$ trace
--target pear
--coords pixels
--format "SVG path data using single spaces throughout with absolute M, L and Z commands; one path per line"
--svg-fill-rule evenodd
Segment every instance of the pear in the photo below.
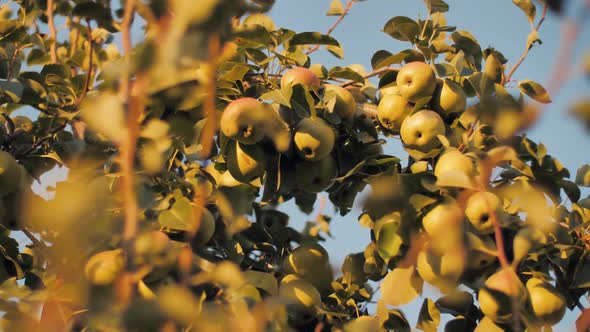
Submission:
M 240 142 L 247 145 L 256 144 L 264 138 L 265 134 L 265 127 L 268 116 L 265 111 L 263 104 L 254 98 L 244 97 L 233 101 L 227 106 L 222 114 L 220 121 L 220 128 L 223 134 L 229 138 Z
M 435 74 L 428 64 L 421 62 L 410 62 L 402 67 L 399 71 L 396 80 L 397 85 L 402 96 L 410 102 L 414 103 L 423 98 L 432 96 L 436 88 L 437 80 Z
M 470 178 L 474 177 L 476 175 L 476 171 L 475 162 L 472 158 L 468 157 L 458 150 L 453 148 L 449 148 L 441 155 L 437 161 L 435 166 L 434 171 L 435 176 L 440 177 L 445 173 L 450 172 L 460 172 L 466 175 Z
M 17 191 L 19 187 L 21 172 L 19 165 L 14 157 L 9 153 L 5 151 L 0 151 L 0 197 L 4 197 Z
M 444 202 L 437 205 L 424 216 L 422 220 L 422 224 L 431 241 L 431 246 L 434 251 L 438 253 L 442 253 L 456 248 L 462 244 L 463 232 L 463 219 L 464 221 L 463 211 L 458 207 L 456 203 L 451 201 L 452 202 Z
M 352 93 L 348 90 L 339 86 L 330 84 L 325 84 L 325 94 L 332 94 L 336 96 L 333 112 L 337 114 L 341 118 L 345 120 L 351 120 L 355 112 L 356 107 L 356 103 L 355 98 Z
M 316 118 L 305 118 L 301 120 L 295 128 L 295 132 L 293 137 L 296 151 L 301 158 L 310 161 L 316 161 L 326 158 L 331 152 L 335 143 L 335 134 L 331 126 L 323 119 L 315 117 Z
M 478 235 L 468 231 L 466 234 L 467 245 L 469 249 L 467 259 L 467 268 L 471 270 L 479 270 L 491 266 L 496 260 L 496 254 L 497 250 L 494 240 L 488 235 Z
M 388 94 L 383 96 L 378 105 L 377 111 L 378 113 L 378 119 L 381 125 L 388 130 L 396 132 L 400 130 L 402 123 L 412 110 L 412 106 L 403 96 L 396 94 Z
M 290 69 L 284 73 L 281 79 L 281 87 L 291 86 L 296 84 L 300 84 L 308 88 L 316 91 L 319 90 L 321 83 L 319 79 L 313 71 L 307 68 L 303 67 L 295 67 Z
M 441 117 L 436 112 L 429 110 L 422 110 L 406 118 L 402 123 L 400 131 L 401 138 L 406 148 L 417 150 L 426 153 L 433 149 L 441 146 L 441 143 L 437 136 L 440 135 L 445 135 L 445 125 Z
M 391 94 L 395 94 L 400 95 L 400 93 L 399 88 L 398 88 L 396 83 L 394 81 L 394 83 L 386 85 L 386 86 L 380 88 L 379 91 L 380 96 L 381 100 L 384 96 Z
M 124 255 L 121 249 L 100 252 L 92 256 L 87 262 L 84 269 L 87 280 L 94 285 L 103 286 L 112 284 L 123 270 L 125 265 Z
M 265 171 L 265 151 L 258 145 L 244 145 L 238 142 L 229 142 L 227 148 L 227 154 L 226 161 L 229 172 L 235 179 L 243 183 L 249 183 L 255 179 L 263 175 Z
M 302 276 L 313 274 L 323 267 L 329 264 L 329 259 L 328 252 L 319 244 L 316 242 L 311 241 L 303 243 L 292 251 L 283 262 L 283 267 L 286 273 L 296 273 Z
M 464 259 L 461 250 L 452 250 L 447 252 L 442 255 L 439 255 L 428 249 L 422 251 L 418 254 L 417 261 L 417 269 L 419 274 L 423 280 L 445 292 L 451 290 L 456 287 L 460 276 L 463 272 L 464 266 Z
M 480 289 L 478 299 L 482 312 L 490 319 L 496 323 L 507 323 L 511 322 L 513 316 L 513 312 L 519 312 L 523 307 L 527 299 L 527 293 L 526 289 L 514 271 L 510 268 L 503 268 L 490 276 L 486 281 L 483 288 Z
M 503 210 L 501 201 L 496 195 L 490 192 L 477 192 L 468 198 L 465 210 L 465 214 L 472 225 L 481 234 L 490 234 L 494 232 L 494 226 L 492 216 L 494 213 L 499 222 L 501 219 Z
M 515 266 L 522 261 L 527 257 L 529 252 L 533 249 L 541 244 L 546 242 L 546 235 L 538 229 L 529 227 L 526 227 L 519 230 L 516 234 L 513 240 L 513 248 L 514 256 L 513 265 Z
M 433 109 L 443 115 L 465 111 L 466 106 L 466 95 L 460 85 L 453 81 L 448 79 L 443 80 L 439 80 L 431 103 Z
M 294 174 L 295 185 L 300 189 L 306 192 L 313 193 L 318 193 L 323 191 L 331 186 L 334 178 L 338 175 L 338 167 L 335 160 L 332 156 L 328 156 L 325 158 L 315 162 L 301 161 L 296 164 L 294 170 L 295 176 Z
M 530 311 L 533 315 L 534 319 L 532 319 L 530 323 L 536 326 L 549 326 L 557 324 L 564 316 L 567 304 L 563 295 L 551 284 L 539 278 L 533 277 L 527 281 L 526 286 L 529 296 L 529 301 Z

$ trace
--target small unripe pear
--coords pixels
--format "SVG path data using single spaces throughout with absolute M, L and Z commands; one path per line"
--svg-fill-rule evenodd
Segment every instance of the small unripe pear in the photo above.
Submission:
M 350 120 L 353 116 L 355 112 L 356 107 L 356 103 L 355 98 L 352 93 L 348 90 L 339 86 L 330 84 L 325 84 L 325 94 L 333 94 L 335 97 L 335 102 L 333 110 L 339 117 L 346 120 Z
M 321 296 L 315 287 L 297 275 L 289 274 L 282 279 L 279 289 L 279 296 L 287 300 L 300 309 L 309 310 L 321 304 Z
M 429 236 L 432 249 L 438 253 L 443 253 L 455 249 L 462 244 L 463 228 L 463 224 L 464 220 L 463 211 L 459 208 L 455 202 L 444 202 L 439 204 L 431 210 L 423 217 L 422 222 L 424 229 Z
M 315 91 L 319 90 L 321 82 L 314 72 L 308 68 L 302 67 L 295 67 L 290 69 L 284 73 L 281 79 L 281 87 L 285 87 L 289 85 L 301 84 L 309 89 L 315 90 Z
M 445 292 L 450 290 L 457 286 L 457 282 L 463 272 L 464 266 L 464 258 L 461 251 L 456 250 L 452 250 L 442 255 L 438 255 L 428 249 L 420 252 L 417 259 L 417 269 L 419 274 L 423 280 Z
M 400 130 L 402 123 L 411 112 L 413 107 L 405 98 L 397 94 L 387 94 L 389 95 L 384 95 L 380 101 L 377 109 L 379 122 L 385 129 L 396 132 Z
M 431 103 L 432 108 L 444 115 L 465 111 L 466 106 L 466 95 L 460 85 L 453 81 L 448 79 L 443 80 L 439 80 Z
M 456 172 L 458 171 L 463 173 L 469 177 L 473 177 L 476 173 L 476 169 L 474 160 L 468 157 L 458 150 L 453 148 L 448 148 L 439 158 L 435 166 L 434 171 L 435 176 L 440 177 L 446 172 Z
M 263 175 L 265 171 L 265 154 L 263 149 L 257 145 L 243 145 L 238 142 L 229 142 L 227 148 L 227 157 L 226 161 L 228 170 L 235 179 L 243 183 L 248 183 Z
M 397 75 L 396 82 L 400 92 L 408 101 L 414 103 L 423 98 L 432 96 L 435 90 L 437 81 L 434 72 L 429 65 L 423 62 L 410 62 L 402 67 Z
M 478 192 L 468 197 L 465 214 L 470 222 L 480 234 L 490 234 L 494 232 L 493 214 L 499 223 L 501 221 L 503 209 L 502 207 L 502 203 L 496 195 L 490 192 Z
M 564 316 L 567 304 L 564 297 L 553 285 L 538 278 L 532 278 L 527 281 L 526 285 L 529 295 L 530 310 L 535 318 L 530 321 L 534 326 L 549 326 L 559 323 Z
M 513 248 L 514 256 L 513 265 L 515 266 L 527 257 L 528 254 L 533 248 L 546 241 L 546 236 L 540 230 L 533 228 L 527 227 L 519 230 L 515 236 L 513 240 Z
M 227 106 L 222 114 L 220 121 L 220 129 L 225 136 L 232 139 L 248 145 L 256 144 L 264 138 L 265 132 L 265 123 L 268 116 L 265 111 L 262 103 L 253 98 L 244 97 L 233 101 Z
M 484 314 L 493 321 L 497 323 L 508 323 L 512 320 L 513 312 L 519 312 L 523 307 L 527 298 L 527 293 L 526 289 L 514 271 L 510 268 L 503 268 L 485 280 L 484 287 L 479 290 L 478 300 L 481 309 Z
M 401 138 L 406 148 L 417 150 L 426 153 L 433 149 L 441 146 L 441 143 L 437 135 L 445 135 L 446 130 L 445 125 L 440 115 L 433 111 L 429 110 L 422 110 L 408 117 L 403 120 L 400 131 Z

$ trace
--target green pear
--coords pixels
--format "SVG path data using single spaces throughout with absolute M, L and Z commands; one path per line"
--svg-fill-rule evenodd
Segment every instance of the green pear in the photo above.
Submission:
M 346 120 L 351 120 L 355 112 L 356 107 L 356 103 L 355 98 L 352 93 L 348 90 L 339 86 L 330 84 L 327 84 L 324 86 L 325 90 L 325 94 L 332 94 L 336 96 L 335 103 L 333 110 L 339 117 Z
M 316 161 L 326 158 L 331 152 L 335 143 L 335 133 L 331 126 L 323 119 L 317 117 L 313 118 L 304 118 L 296 126 L 293 138 L 297 154 L 304 159 L 310 161 Z
M 410 102 L 414 103 L 423 98 L 432 96 L 436 88 L 437 79 L 433 71 L 429 65 L 423 62 L 410 62 L 402 67 L 399 71 L 396 80 L 397 85 L 401 95 L 407 99 Z
M 377 111 L 378 113 L 378 119 L 380 123 L 385 129 L 396 132 L 400 130 L 402 123 L 411 112 L 413 107 L 405 98 L 397 94 L 388 94 L 383 96 L 378 105 Z
M 331 186 L 335 177 L 338 175 L 338 166 L 335 160 L 332 156 L 328 156 L 321 160 L 313 162 L 303 161 L 297 162 L 294 168 L 294 172 L 295 186 L 303 191 L 311 193 L 318 193 L 323 191 Z
M 466 232 L 466 239 L 468 251 L 467 254 L 467 268 L 471 270 L 480 270 L 490 266 L 496 261 L 496 256 L 497 250 L 494 240 L 488 235 L 480 235 L 470 232 Z
M 256 144 L 264 138 L 265 134 L 265 128 L 268 116 L 265 111 L 263 104 L 254 98 L 244 97 L 233 101 L 227 106 L 222 114 L 220 121 L 220 128 L 222 133 L 229 138 L 240 142 L 247 145 Z
M 381 99 L 385 96 L 391 94 L 401 95 L 398 87 L 396 83 L 394 81 L 394 83 L 386 85 L 386 86 L 380 88 L 379 90 L 379 94 Z
M 423 280 L 445 292 L 449 291 L 456 287 L 459 279 L 464 269 L 464 258 L 461 250 L 452 250 L 440 255 L 439 255 L 428 249 L 424 249 L 418 254 L 416 267 L 420 276 Z
M 477 192 L 468 198 L 465 210 L 465 214 L 472 225 L 481 234 L 490 234 L 494 232 L 494 227 L 492 215 L 494 213 L 499 222 L 501 221 L 503 209 L 501 200 L 494 194 L 490 192 Z
M 549 326 L 554 325 L 561 321 L 565 313 L 567 304 L 563 295 L 551 284 L 541 279 L 533 277 L 527 281 L 526 286 L 529 296 L 529 309 L 534 318 L 529 322 L 536 326 Z
M 321 304 L 321 295 L 315 287 L 300 277 L 294 274 L 289 274 L 281 280 L 279 288 L 279 296 L 288 301 L 298 309 L 309 310 L 313 310 Z
M 443 115 L 465 111 L 466 106 L 466 95 L 460 85 L 449 79 L 439 80 L 431 103 L 432 108 Z
M 319 90 L 321 82 L 314 72 L 308 68 L 302 67 L 295 67 L 286 71 L 283 75 L 281 79 L 281 87 L 291 86 L 296 84 L 300 84 L 310 89 L 315 91 Z
M 265 171 L 265 151 L 258 145 L 244 145 L 238 142 L 229 142 L 226 149 L 227 154 L 226 161 L 228 170 L 235 179 L 243 183 L 248 183 L 263 175 Z
M 292 251 L 283 262 L 283 268 L 286 273 L 295 273 L 304 276 L 313 274 L 330 263 L 328 253 L 319 243 L 312 241 L 303 243 Z
M 490 276 L 486 281 L 483 288 L 480 289 L 478 297 L 480 308 L 487 317 L 496 323 L 507 323 L 511 322 L 513 316 L 513 312 L 518 312 L 523 308 L 527 298 L 527 293 L 526 289 L 514 271 L 510 268 L 503 268 Z
M 440 135 L 445 135 L 445 125 L 441 117 L 436 112 L 429 110 L 422 110 L 406 118 L 402 123 L 400 131 L 401 138 L 406 148 L 417 150 L 426 153 L 433 149 L 440 147 L 441 143 L 437 136 Z

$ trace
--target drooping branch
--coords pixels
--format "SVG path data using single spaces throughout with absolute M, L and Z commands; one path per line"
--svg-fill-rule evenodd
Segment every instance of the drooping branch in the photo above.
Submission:
M 348 0 L 348 1 L 340 16 L 338 18 L 328 30 L 325 35 L 330 35 L 340 23 L 344 18 L 350 10 L 354 2 L 353 0 Z M 315 45 L 315 46 L 309 49 L 306 53 L 308 55 L 318 50 L 320 46 L 321 45 Z

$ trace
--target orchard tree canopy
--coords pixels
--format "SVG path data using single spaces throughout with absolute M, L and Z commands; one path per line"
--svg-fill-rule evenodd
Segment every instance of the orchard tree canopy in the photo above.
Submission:
M 277 26 L 267 14 L 275 0 L 11 0 L 0 5 L 0 261 L 0 322 L 5 331 L 360 331 L 548 331 L 576 306 L 582 311 L 576 325 L 579 332 L 590 328 L 590 312 L 583 307 L 590 287 L 590 197 L 582 197 L 580 187 L 590 187 L 590 165 L 569 171 L 541 144 L 525 135 L 552 97 L 541 83 L 526 79 L 516 81 L 518 67 L 542 44 L 542 25 L 547 15 L 560 14 L 563 0 L 513 0 L 514 8 L 531 26 L 521 59 L 510 59 L 444 16 L 453 9 L 443 0 L 424 0 L 426 16 L 396 16 L 383 23 L 382 32 L 406 44 L 406 49 L 375 49 L 368 69 L 356 65 L 329 67 L 313 62 L 313 53 L 322 48 L 341 59 L 345 51 L 331 34 L 354 6 L 371 6 L 371 2 L 333 0 L 326 11 L 335 21 L 327 32 L 299 31 Z M 371 236 L 363 252 L 350 252 L 341 266 L 333 266 L 323 243 L 330 234 L 330 221 L 347 214 L 367 186 L 358 221 Z M 301 211 L 311 214 L 319 194 L 328 198 L 338 214 L 311 216 L 303 229 L 295 229 L 289 215 L 277 209 L 291 199 Z M 32 192 L 31 184 L 57 165 L 68 168 L 68 180 L 58 183 L 49 201 Z M 403 307 L 422 295 L 424 282 L 440 290 L 440 298 L 424 298 L 417 321 L 408 321 Z M 587 0 L 585 13 L 571 21 L 564 59 L 590 9 Z M 572 108 L 572 114 L 590 127 L 590 100 L 580 100 Z M 397 138 L 404 145 L 404 155 L 387 155 L 382 147 Z M 563 81 L 567 67 L 555 68 L 554 91 Z M 141 39 L 131 38 L 132 27 L 141 27 Z M 585 70 L 590 77 L 590 59 Z

